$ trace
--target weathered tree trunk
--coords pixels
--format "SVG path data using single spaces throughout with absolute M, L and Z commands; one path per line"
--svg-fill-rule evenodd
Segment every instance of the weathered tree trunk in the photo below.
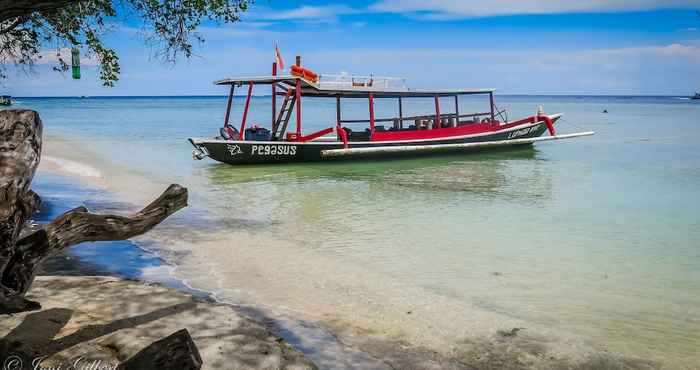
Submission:
M 24 297 L 34 279 L 37 268 L 41 262 L 51 255 L 76 244 L 88 241 L 122 240 L 145 233 L 173 213 L 187 205 L 187 189 L 175 184 L 170 186 L 162 195 L 139 212 L 130 216 L 99 215 L 89 213 L 86 208 L 80 207 L 67 212 L 40 229 L 20 234 L 32 213 L 38 209 L 40 202 L 38 195 L 29 189 L 32 180 L 40 159 L 42 143 L 42 124 L 37 112 L 29 110 L 1 110 L 0 115 L 0 312 L 20 311 L 26 309 L 28 303 Z

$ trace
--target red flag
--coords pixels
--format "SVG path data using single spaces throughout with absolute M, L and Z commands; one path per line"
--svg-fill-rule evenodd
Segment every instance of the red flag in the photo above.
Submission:
M 275 45 L 275 61 L 279 70 L 284 70 L 284 61 L 281 55 L 281 53 L 277 44 L 276 42 Z

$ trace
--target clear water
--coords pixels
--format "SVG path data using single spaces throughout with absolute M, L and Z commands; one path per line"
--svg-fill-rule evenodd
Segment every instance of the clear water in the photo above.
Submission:
M 534 148 L 495 153 L 379 162 L 246 167 L 234 168 L 209 161 L 192 162 L 187 137 L 213 137 L 224 118 L 225 97 L 137 98 L 17 98 L 18 104 L 38 110 L 44 120 L 46 137 L 67 139 L 115 165 L 142 173 L 155 181 L 180 183 L 191 188 L 193 209 L 209 209 L 215 217 L 234 227 L 286 240 L 340 262 L 358 264 L 410 286 L 419 287 L 505 315 L 570 331 L 625 355 L 653 359 L 674 368 L 691 368 L 700 362 L 700 174 L 700 103 L 672 97 L 497 96 L 497 104 L 508 109 L 511 119 L 532 114 L 541 103 L 547 112 L 564 112 L 559 132 L 596 131 L 596 136 L 576 140 L 538 144 Z M 335 121 L 335 101 L 308 100 L 303 107 L 305 132 L 328 127 Z M 251 122 L 269 126 L 270 98 L 253 98 Z M 344 101 L 344 119 L 366 118 L 366 101 Z M 405 114 L 431 112 L 433 101 L 417 99 L 412 105 L 406 102 Z M 460 102 L 460 112 L 483 110 L 484 102 L 469 98 Z M 377 117 L 387 116 L 398 108 L 392 103 L 380 102 Z M 238 122 L 243 98 L 237 96 L 232 122 Z M 450 111 L 452 101 L 444 98 L 441 111 Z

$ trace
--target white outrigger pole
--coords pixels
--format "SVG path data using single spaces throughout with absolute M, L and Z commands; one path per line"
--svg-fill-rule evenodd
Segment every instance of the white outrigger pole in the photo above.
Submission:
M 565 139 L 594 135 L 593 131 L 568 134 L 549 136 L 530 138 L 504 140 L 484 142 L 462 143 L 451 144 L 429 145 L 392 146 L 376 147 L 356 148 L 321 150 L 321 157 L 327 158 L 351 156 L 361 156 L 377 154 L 417 153 L 422 152 L 442 152 L 460 150 L 466 150 L 487 147 L 493 147 L 519 145 L 530 144 L 540 141 L 560 140 Z

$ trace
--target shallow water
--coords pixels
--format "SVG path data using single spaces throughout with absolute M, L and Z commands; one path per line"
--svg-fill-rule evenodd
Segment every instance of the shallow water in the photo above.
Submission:
M 627 356 L 652 359 L 672 368 L 691 368 L 700 362 L 700 200 L 697 193 L 700 188 L 700 104 L 671 97 L 559 97 L 503 96 L 496 103 L 509 109 L 511 118 L 532 114 L 541 103 L 547 112 L 564 112 L 559 132 L 596 130 L 595 137 L 537 145 L 533 148 L 483 154 L 372 162 L 232 168 L 209 161 L 192 162 L 186 137 L 213 137 L 223 117 L 224 97 L 174 98 L 18 98 L 20 104 L 39 110 L 44 121 L 46 139 L 74 145 L 76 152 L 95 154 L 91 157 L 72 155 L 87 162 L 100 158 L 97 170 L 117 178 L 123 172 L 141 174 L 146 182 L 177 182 L 189 187 L 193 197 L 188 215 L 198 215 L 180 223 L 194 231 L 216 223 L 218 229 L 258 237 L 242 244 L 247 257 L 261 259 L 257 267 L 284 270 L 283 262 L 265 255 L 276 250 L 264 243 L 286 240 L 286 252 L 304 255 L 293 263 L 309 263 L 307 279 L 319 281 L 321 274 L 337 274 L 328 284 L 295 282 L 298 292 L 326 291 L 323 296 L 349 301 L 363 294 L 345 294 L 338 280 L 357 284 L 370 275 L 393 281 L 387 289 L 368 292 L 385 296 L 387 302 L 403 290 L 443 297 L 517 320 L 578 334 L 588 341 Z M 244 291 L 257 285 L 233 280 L 233 276 L 197 267 L 183 257 L 183 272 L 203 274 L 196 281 L 234 295 L 256 297 L 299 310 L 320 308 L 277 292 L 289 286 L 279 282 L 266 285 L 264 294 Z M 304 105 L 304 123 L 308 131 L 325 127 L 334 120 L 334 102 L 310 101 Z M 269 98 L 254 98 L 251 122 L 269 122 Z M 367 106 L 361 100 L 344 103 L 348 119 L 364 117 Z M 206 254 L 193 254 L 195 258 L 227 258 L 225 251 L 213 248 Z M 319 261 L 332 266 L 361 266 L 367 275 L 358 274 L 355 268 L 315 268 Z M 460 112 L 477 108 L 478 100 L 466 99 L 460 103 Z M 417 101 L 415 110 L 431 111 L 431 99 Z M 378 118 L 397 108 L 389 103 L 378 106 Z M 238 98 L 233 123 L 239 119 L 242 99 Z M 440 310 L 424 319 L 439 321 Z M 72 157 L 64 150 L 49 155 Z M 450 101 L 444 100 L 443 111 L 449 111 Z M 405 297 L 419 302 L 422 297 Z

